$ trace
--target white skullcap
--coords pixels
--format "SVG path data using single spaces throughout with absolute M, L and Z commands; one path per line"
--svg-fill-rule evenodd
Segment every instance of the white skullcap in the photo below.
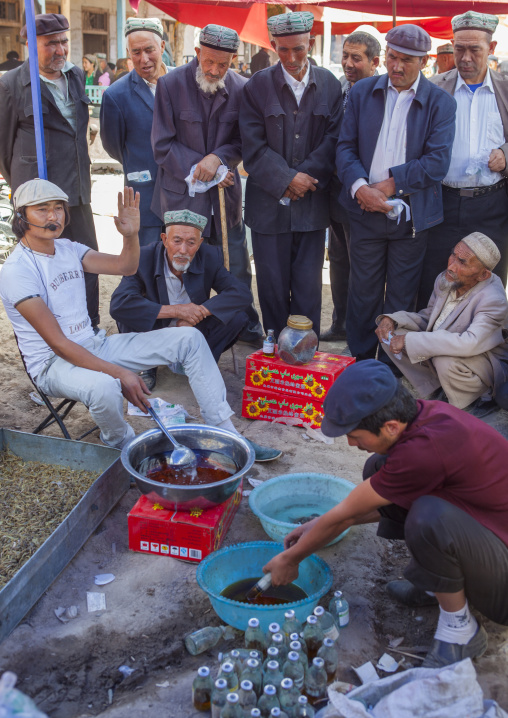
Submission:
M 487 236 L 480 232 L 473 232 L 465 237 L 461 240 L 476 256 L 485 267 L 490 270 L 493 270 L 500 260 L 501 256 L 499 250 L 493 241 Z
M 16 190 L 13 197 L 13 203 L 15 210 L 27 206 L 31 206 L 53 200 L 58 201 L 68 201 L 68 197 L 66 193 L 53 183 L 47 180 L 37 178 L 28 181 L 19 186 Z

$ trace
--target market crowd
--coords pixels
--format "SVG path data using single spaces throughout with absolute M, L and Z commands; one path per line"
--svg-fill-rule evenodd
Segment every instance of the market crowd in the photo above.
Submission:
M 343 42 L 343 78 L 311 63 L 313 15 L 308 12 L 284 13 L 267 20 L 276 64 L 264 50 L 234 72 L 240 40 L 235 30 L 212 24 L 202 29 L 194 60 L 176 69 L 169 63 L 162 24 L 157 18 L 128 18 L 125 30 L 129 61 L 114 78 L 106 57 L 85 55 L 82 70 L 67 61 L 69 23 L 62 14 L 38 15 L 36 27 L 48 180 L 38 180 L 29 62 L 17 63 L 0 78 L 0 170 L 12 188 L 18 244 L 0 273 L 0 293 L 29 375 L 42 393 L 82 401 L 90 410 L 105 443 L 121 449 L 134 435 L 123 414 L 124 396 L 144 410 L 159 365 L 187 375 L 205 422 L 236 432 L 218 360 L 238 340 L 259 348 L 269 328 L 278 336 L 291 314 L 308 316 L 322 344 L 345 339 L 357 363 L 342 374 L 325 402 L 324 434 L 348 437 L 349 444 L 376 454 L 367 462 L 363 484 L 333 511 L 290 536 L 284 553 L 270 563 L 274 582 L 293 580 L 299 561 L 349 525 L 380 519 L 380 536 L 405 539 L 413 556 L 404 581 L 390 590 L 405 605 L 439 604 L 441 616 L 426 666 L 437 666 L 484 653 L 488 635 L 468 609 L 468 599 L 487 617 L 507 625 L 506 596 L 508 569 L 506 440 L 478 419 L 508 404 L 508 305 L 505 292 L 508 270 L 508 81 L 492 67 L 498 17 L 469 11 L 452 19 L 453 41 L 437 48 L 437 75 L 424 76 L 432 41 L 426 31 L 412 23 L 394 27 L 386 34 L 386 49 L 367 32 L 354 32 Z M 92 218 L 87 131 L 89 116 L 85 85 L 107 85 L 101 104 L 101 137 L 105 150 L 123 165 L 126 186 L 114 222 L 124 241 L 118 257 L 99 252 Z M 122 276 L 109 307 L 120 331 L 108 337 L 99 325 L 98 277 L 100 273 Z M 322 272 L 327 238 L 334 311 L 328 327 L 321 329 Z M 254 307 L 246 225 L 251 232 L 260 314 Z M 257 461 L 279 458 L 278 450 L 252 444 Z M 243 208 L 240 164 L 247 175 Z M 396 380 L 404 375 L 413 393 Z

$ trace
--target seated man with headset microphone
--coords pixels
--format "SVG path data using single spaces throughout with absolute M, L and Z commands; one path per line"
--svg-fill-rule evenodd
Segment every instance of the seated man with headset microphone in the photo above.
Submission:
M 238 433 L 231 422 L 232 411 L 226 399 L 226 389 L 220 372 L 203 335 L 192 327 L 161 329 L 152 332 L 106 335 L 104 329 L 95 334 L 87 312 L 84 273 L 130 275 L 136 272 L 139 260 L 139 194 L 128 188 L 118 195 L 118 216 L 113 219 L 123 239 L 121 255 L 106 254 L 60 237 L 68 220 L 67 195 L 57 186 L 47 180 L 33 179 L 19 186 L 14 195 L 13 202 L 16 214 L 12 229 L 20 241 L 3 266 L 0 278 L 0 295 L 15 333 L 29 374 L 37 387 L 49 395 L 78 400 L 86 405 L 101 431 L 101 441 L 115 448 L 122 448 L 135 434 L 123 417 L 123 397 L 146 413 L 148 389 L 136 372 L 158 365 L 182 364 L 201 411 L 204 423 Z M 277 458 L 282 452 L 258 446 L 251 441 L 257 460 L 266 461 Z M 162 335 L 171 332 L 171 338 Z

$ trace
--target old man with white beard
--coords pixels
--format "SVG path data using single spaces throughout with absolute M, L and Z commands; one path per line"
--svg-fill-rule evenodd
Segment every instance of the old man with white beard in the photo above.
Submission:
M 502 282 L 492 271 L 500 260 L 500 252 L 492 240 L 480 232 L 473 232 L 461 240 L 453 249 L 448 261 L 448 269 L 437 277 L 428 307 L 417 313 L 402 311 L 378 317 L 376 333 L 385 352 L 398 360 L 397 365 L 414 387 L 421 398 L 440 398 L 481 418 L 497 408 L 494 399 L 496 391 L 508 378 L 508 303 Z
M 240 41 L 237 33 L 232 29 L 217 25 L 208 25 L 200 32 L 200 46 L 196 48 L 196 56 L 191 62 L 172 71 L 158 81 L 152 129 L 152 143 L 155 160 L 159 167 L 152 209 L 161 218 L 166 211 L 188 209 L 208 219 L 203 235 L 206 243 L 222 246 L 222 239 L 218 187 L 214 186 L 207 191 L 190 197 L 185 179 L 195 164 L 194 180 L 211 181 L 222 164 L 230 170 L 221 184 L 225 190 L 230 272 L 251 289 L 251 272 L 242 217 L 242 195 L 240 179 L 237 168 L 242 159 L 238 115 L 243 87 L 247 80 L 229 69 L 236 55 Z M 240 340 L 259 343 L 262 333 L 256 310 L 251 306 L 248 311 L 249 323 L 247 330 L 240 335 Z

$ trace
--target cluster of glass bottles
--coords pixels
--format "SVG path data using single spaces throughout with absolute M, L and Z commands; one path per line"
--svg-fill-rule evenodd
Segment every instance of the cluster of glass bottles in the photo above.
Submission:
M 286 612 L 283 624 L 271 623 L 266 635 L 255 618 L 250 618 L 245 634 L 244 646 L 219 655 L 220 667 L 216 681 L 212 679 L 209 667 L 200 667 L 192 688 L 193 704 L 196 709 L 202 711 L 211 711 L 212 718 L 313 718 L 315 712 L 313 705 L 327 697 L 327 685 L 334 680 L 338 665 L 339 655 L 338 643 L 339 628 L 347 625 L 349 618 L 349 607 L 339 590 L 334 595 L 328 611 L 318 605 L 302 625 L 291 609 Z

